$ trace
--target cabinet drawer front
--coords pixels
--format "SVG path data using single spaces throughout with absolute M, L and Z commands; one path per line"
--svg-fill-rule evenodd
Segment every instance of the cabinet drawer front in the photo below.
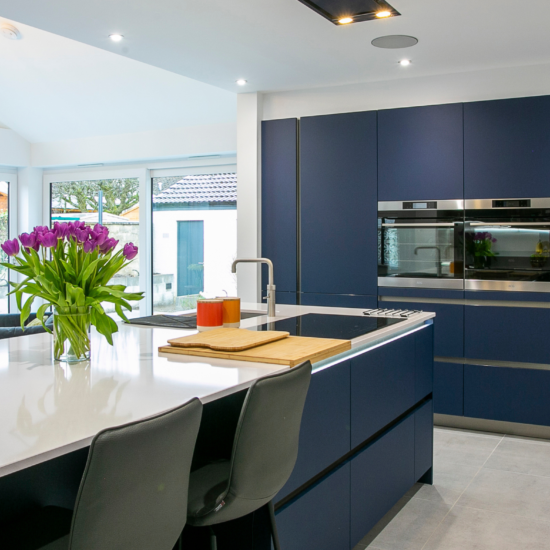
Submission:
M 381 307 L 388 307 L 398 309 L 420 310 L 429 312 L 433 312 L 437 315 L 434 320 L 434 355 L 442 357 L 464 357 L 464 305 L 407 302 L 381 301 Z
M 296 499 L 277 511 L 276 519 L 281 545 L 286 550 L 302 550 L 306 549 L 325 550 L 350 550 L 350 463 L 346 463 L 306 491 Z
M 460 416 L 464 416 L 464 365 L 452 363 L 434 362 L 434 386 L 433 390 L 434 412 L 438 414 L 443 414 Z
M 328 467 L 350 451 L 350 360 L 340 364 L 313 374 L 304 409 L 300 433 L 299 449 L 297 461 L 291 477 L 275 499 L 279 501 Z
M 550 309 L 507 307 L 466 306 L 465 315 L 465 356 L 472 360 L 482 359 L 519 362 L 550 364 L 550 348 L 547 344 L 545 334 L 550 324 Z
M 550 371 L 469 365 L 464 365 L 464 415 L 468 417 L 550 426 L 550 408 L 549 404 L 550 386 Z
M 414 416 L 410 416 L 352 459 L 351 464 L 351 545 L 352 549 L 392 507 L 415 482 L 414 461 Z
M 412 407 L 415 402 L 415 370 L 414 366 L 415 356 L 415 343 L 414 334 L 393 342 L 388 345 L 381 346 L 351 360 L 351 445 L 352 449 L 363 442 Z

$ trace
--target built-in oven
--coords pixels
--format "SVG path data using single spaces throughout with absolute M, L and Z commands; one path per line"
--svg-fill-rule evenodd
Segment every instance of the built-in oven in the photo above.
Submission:
M 550 292 L 550 198 L 537 198 L 533 199 L 499 199 L 469 200 L 465 201 L 465 288 L 471 290 L 495 290 L 541 292 Z
M 378 203 L 378 287 L 406 287 L 464 289 L 463 271 L 464 235 L 464 205 L 462 200 L 446 200 L 442 201 L 391 201 Z

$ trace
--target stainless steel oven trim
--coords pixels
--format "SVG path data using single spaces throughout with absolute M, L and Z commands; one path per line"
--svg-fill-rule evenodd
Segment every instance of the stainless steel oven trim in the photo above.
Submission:
M 378 277 L 378 287 L 416 288 L 439 289 L 453 289 L 464 290 L 464 279 L 444 279 L 391 277 Z
M 526 200 L 526 198 L 520 198 L 502 199 L 468 199 L 464 201 L 465 205 L 465 209 L 470 210 L 480 209 L 481 210 L 503 210 L 518 209 L 527 210 L 537 208 L 550 208 L 550 198 L 534 198 L 528 199 L 532 202 L 530 207 L 492 207 L 493 200 Z
M 435 211 L 440 210 L 464 210 L 464 200 L 415 200 L 413 201 L 407 200 L 405 201 L 382 201 L 378 202 L 378 211 L 404 211 L 419 212 L 425 210 Z M 437 209 L 403 209 L 403 202 L 437 202 Z
M 550 292 L 550 282 L 530 281 L 498 281 L 469 279 L 465 279 L 465 290 L 494 291 L 523 292 L 539 292 L 546 293 Z M 380 287 L 380 277 L 378 281 Z
M 382 223 L 381 225 L 384 227 L 417 227 L 415 228 L 422 227 L 453 227 L 456 225 L 453 223 L 440 223 L 436 222 L 432 223 L 428 222 L 422 222 L 418 223 Z M 461 223 L 463 222 L 458 222 Z
M 530 222 L 516 222 L 512 221 L 508 222 L 492 222 L 489 221 L 485 222 L 470 222 L 469 225 L 478 227 L 481 226 L 502 226 L 506 227 L 511 226 L 509 227 L 518 226 L 532 226 L 549 225 L 550 221 Z

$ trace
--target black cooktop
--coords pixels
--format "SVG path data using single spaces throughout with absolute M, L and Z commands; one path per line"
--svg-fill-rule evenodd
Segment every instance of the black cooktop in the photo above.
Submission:
M 396 318 L 351 316 L 343 315 L 327 315 L 310 313 L 257 326 L 250 329 L 260 331 L 275 330 L 288 332 L 293 336 L 298 336 L 341 339 L 350 340 L 377 330 L 407 320 Z

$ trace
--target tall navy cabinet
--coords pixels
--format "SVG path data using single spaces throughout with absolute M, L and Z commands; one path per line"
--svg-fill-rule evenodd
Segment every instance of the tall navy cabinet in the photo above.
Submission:
M 451 104 L 386 110 L 378 111 L 378 201 L 440 200 L 463 199 L 463 104 Z
M 360 112 L 302 118 L 300 122 L 300 208 L 301 230 L 301 300 L 303 304 L 360 307 L 377 307 L 377 112 Z
M 271 259 L 274 264 L 274 280 L 277 290 L 276 303 L 296 304 L 297 286 L 297 127 L 298 123 L 297 119 L 262 121 L 262 256 Z M 262 291 L 267 287 L 267 269 L 264 265 L 262 269 Z
M 550 196 L 549 176 L 550 170 L 550 96 L 537 97 L 478 102 L 464 104 L 465 190 L 465 199 L 544 197 Z

